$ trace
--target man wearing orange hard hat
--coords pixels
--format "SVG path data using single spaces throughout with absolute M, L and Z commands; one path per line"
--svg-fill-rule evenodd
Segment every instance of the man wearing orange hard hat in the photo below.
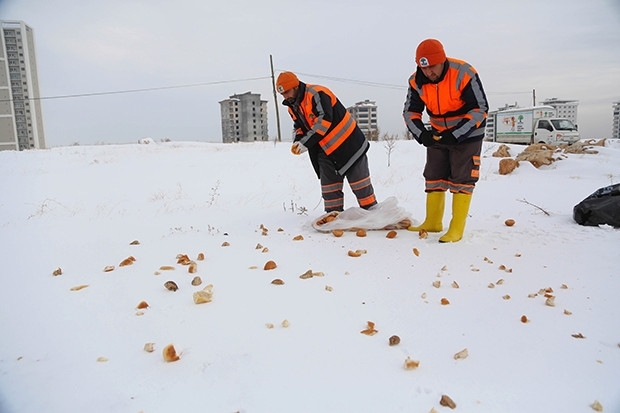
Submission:
M 308 150 L 310 160 L 321 183 L 321 190 L 325 212 L 343 211 L 344 207 L 343 183 L 345 176 L 361 208 L 368 209 L 377 204 L 370 176 L 367 154 L 369 143 L 353 118 L 336 96 L 327 87 L 301 82 L 294 73 L 286 71 L 277 76 L 276 89 L 284 98 L 283 105 L 285 105 L 294 123 L 295 135 L 291 150 L 296 156 Z
M 452 192 L 452 217 L 448 231 L 439 238 L 439 242 L 456 242 L 462 238 L 474 188 L 479 177 L 480 157 L 488 108 L 488 104 L 483 87 L 477 72 L 471 65 L 464 61 L 446 56 L 443 46 L 437 39 L 426 39 L 420 43 L 416 50 L 416 59 L 417 69 L 409 79 L 409 86 L 403 114 L 408 129 L 419 143 L 426 147 L 426 164 L 424 170 L 426 201 L 426 216 L 423 224 L 408 228 L 413 231 L 441 232 L 443 228 L 443 219 L 446 191 Z M 431 130 L 427 129 L 422 120 L 424 109 L 429 116 Z

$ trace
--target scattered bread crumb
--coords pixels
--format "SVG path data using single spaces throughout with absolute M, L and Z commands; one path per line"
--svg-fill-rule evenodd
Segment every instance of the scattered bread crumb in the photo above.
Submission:
M 375 327 L 375 323 L 371 321 L 367 321 L 367 327 L 366 329 L 361 331 L 361 333 L 367 335 L 371 336 L 377 333 L 378 331 L 373 327 Z
M 407 370 L 411 370 L 415 369 L 419 367 L 420 361 L 418 360 L 414 360 L 409 356 L 408 355 L 404 363 L 404 368 Z
M 359 257 L 364 254 L 368 253 L 367 252 L 366 250 L 359 250 L 359 249 L 354 251 L 350 250 L 348 251 L 348 255 L 351 257 Z
M 603 411 L 603 407 L 601 403 L 597 400 L 595 400 L 590 406 L 594 411 L 601 412 Z
M 164 283 L 164 287 L 170 291 L 177 291 L 178 289 L 178 285 L 173 281 L 167 281 Z
M 442 395 L 439 403 L 443 406 L 448 407 L 451 409 L 455 409 L 456 408 L 456 404 L 455 403 L 450 397 L 446 395 Z
M 213 290 L 212 292 L 213 285 L 209 284 L 201 290 L 193 293 L 193 299 L 195 304 L 199 304 L 208 303 L 212 301 L 213 295 Z
M 468 349 L 466 348 L 458 352 L 453 356 L 455 360 L 467 358 L 469 354 L 468 353 Z
M 177 354 L 173 344 L 167 344 L 169 345 L 165 346 L 162 352 L 163 357 L 166 362 L 173 362 L 179 360 L 180 357 Z
M 120 267 L 125 266 L 131 265 L 135 262 L 135 258 L 132 256 L 130 256 L 128 257 L 122 261 L 121 262 L 119 265 Z

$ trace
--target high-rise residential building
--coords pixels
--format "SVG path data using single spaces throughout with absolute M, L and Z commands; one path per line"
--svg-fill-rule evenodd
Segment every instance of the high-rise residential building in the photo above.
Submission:
M 14 21 L 2 20 L 0 34 L 0 150 L 7 150 L 41 149 L 46 147 L 42 115 L 33 29 L 21 21 Z
M 358 126 L 369 140 L 378 140 L 377 110 L 376 101 L 364 100 L 366 101 L 358 102 L 353 106 L 346 109 L 356 121 Z
M 546 105 L 551 106 L 555 108 L 557 112 L 557 117 L 564 118 L 572 121 L 576 125 L 578 125 L 577 116 L 579 102 L 576 100 L 563 100 L 555 98 L 551 98 L 545 100 L 541 102 L 541 105 Z
M 240 94 L 231 95 L 228 99 L 219 102 L 221 111 L 222 142 L 226 143 L 237 142 L 264 141 L 269 140 L 268 131 L 267 108 L 267 101 L 261 99 L 260 94 L 254 94 L 250 92 Z
M 612 139 L 620 139 L 620 101 L 615 101 L 617 102 L 613 102 L 613 114 L 612 129 L 612 133 L 611 135 Z

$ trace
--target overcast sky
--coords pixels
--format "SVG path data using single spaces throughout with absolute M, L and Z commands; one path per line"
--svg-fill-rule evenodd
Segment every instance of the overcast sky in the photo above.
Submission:
M 139 138 L 212 141 L 221 141 L 220 110 L 218 102 L 236 93 L 260 93 L 269 103 L 269 135 L 277 135 L 269 58 L 272 54 L 275 71 L 292 70 L 305 82 L 322 84 L 333 90 L 346 107 L 366 99 L 377 102 L 380 133 L 404 134 L 402 112 L 408 78 L 415 69 L 415 48 L 420 41 L 431 36 L 443 42 L 447 55 L 468 61 L 478 70 L 492 110 L 507 104 L 532 105 L 534 91 L 537 103 L 549 97 L 579 100 L 578 124 L 584 138 L 610 137 L 612 125 L 612 102 L 620 100 L 620 0 L 523 0 L 518 2 L 438 0 L 427 2 L 407 0 L 356 1 L 350 0 L 315 0 L 311 2 L 284 0 L 175 0 L 108 0 L 103 3 L 73 0 L 0 0 L 0 19 L 23 21 L 34 29 L 47 144 L 51 146 L 79 144 L 135 142 Z M 65 98 L 61 96 L 124 91 L 165 87 L 160 90 Z M 284 139 L 290 139 L 291 122 L 285 111 L 280 111 Z

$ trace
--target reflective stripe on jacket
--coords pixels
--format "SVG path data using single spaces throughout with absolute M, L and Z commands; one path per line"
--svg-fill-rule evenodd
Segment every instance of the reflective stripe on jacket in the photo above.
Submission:
M 300 82 L 298 95 L 294 104 L 283 102 L 294 122 L 295 132 L 295 140 L 307 147 L 314 167 L 318 176 L 318 163 L 316 159 L 316 150 L 322 150 L 334 162 L 336 169 L 340 175 L 344 175 L 349 168 L 362 156 L 366 153 L 369 147 L 369 143 L 351 115 L 337 98 L 328 88 L 318 85 L 311 85 Z
M 484 128 L 488 111 L 488 104 L 484 90 L 476 70 L 470 65 L 464 61 L 448 57 L 442 75 L 438 81 L 434 83 L 427 78 L 421 70 L 417 70 L 409 79 L 409 88 L 403 114 L 407 126 L 417 140 L 424 129 L 424 125 L 422 121 L 422 113 L 425 108 L 429 116 L 432 129 L 438 134 L 448 129 L 459 141 L 466 139 L 482 139 L 484 135 Z

